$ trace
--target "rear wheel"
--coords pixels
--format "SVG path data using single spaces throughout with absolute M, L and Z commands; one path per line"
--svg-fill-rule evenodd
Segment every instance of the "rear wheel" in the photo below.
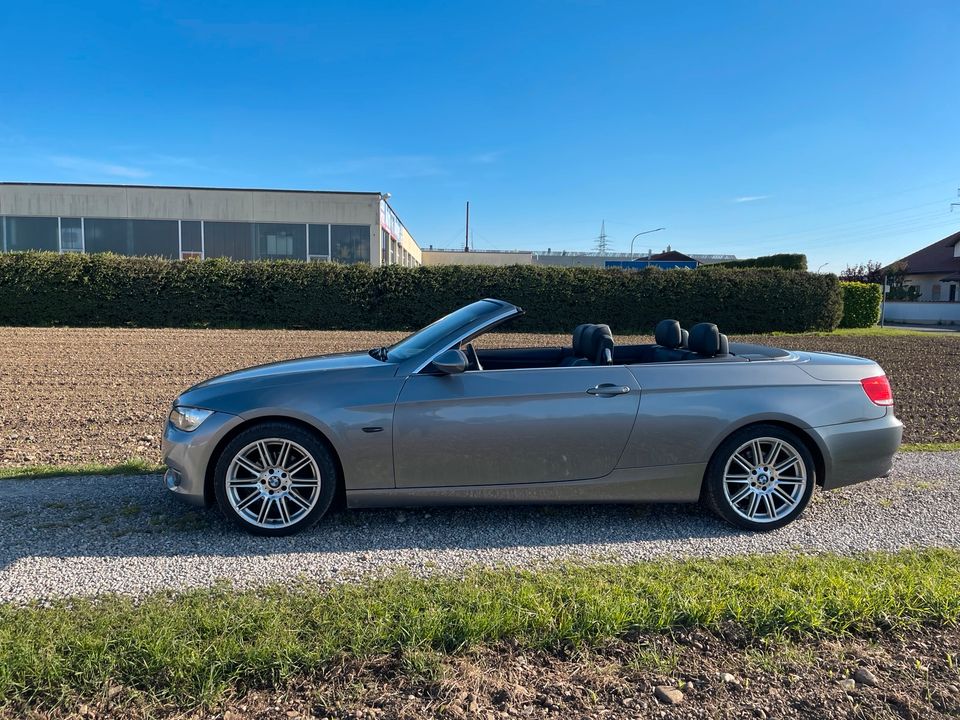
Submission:
M 336 465 L 327 446 L 312 433 L 296 425 L 280 422 L 268 422 L 248 428 L 232 439 L 221 454 L 214 471 L 214 486 L 218 505 L 225 516 L 247 531 L 257 535 L 276 536 L 295 534 L 314 525 L 330 507 L 338 482 Z
M 755 425 L 737 431 L 721 444 L 711 459 L 706 473 L 703 495 L 704 504 L 720 517 L 739 527 L 754 530 L 773 530 L 788 524 L 801 514 L 810 500 L 816 480 L 814 460 L 805 443 L 793 432 L 776 425 Z

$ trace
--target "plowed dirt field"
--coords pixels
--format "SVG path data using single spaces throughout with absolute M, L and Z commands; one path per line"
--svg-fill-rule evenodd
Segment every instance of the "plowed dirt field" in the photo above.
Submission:
M 332 331 L 20 328 L 0 328 L 0 465 L 117 463 L 135 456 L 159 463 L 162 426 L 171 401 L 181 390 L 208 377 L 248 366 L 284 359 L 373 347 L 397 341 L 404 333 Z M 898 414 L 906 424 L 905 442 L 960 442 L 960 383 L 956 382 L 960 359 L 960 337 L 932 334 L 921 336 L 755 336 L 739 339 L 791 348 L 847 353 L 873 358 L 885 368 L 894 387 Z M 522 346 L 570 344 L 567 335 L 498 334 L 484 337 L 483 346 Z M 618 343 L 650 342 L 650 337 L 618 336 Z

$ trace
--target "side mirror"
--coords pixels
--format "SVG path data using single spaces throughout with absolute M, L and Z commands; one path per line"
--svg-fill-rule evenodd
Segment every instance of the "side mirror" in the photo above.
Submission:
M 468 362 L 465 354 L 458 349 L 450 349 L 437 356 L 432 363 L 432 367 L 441 373 L 447 375 L 463 373 L 467 369 Z

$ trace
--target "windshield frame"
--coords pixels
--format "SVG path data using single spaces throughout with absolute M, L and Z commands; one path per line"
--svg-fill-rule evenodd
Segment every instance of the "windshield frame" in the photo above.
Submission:
M 399 364 L 401 371 L 406 371 L 410 374 L 415 374 L 428 365 L 436 355 L 468 336 L 479 334 L 487 328 L 522 314 L 522 309 L 501 300 L 486 298 L 457 309 L 410 335 L 387 349 L 387 362 Z M 407 345 L 411 351 L 399 356 L 397 350 L 402 350 Z

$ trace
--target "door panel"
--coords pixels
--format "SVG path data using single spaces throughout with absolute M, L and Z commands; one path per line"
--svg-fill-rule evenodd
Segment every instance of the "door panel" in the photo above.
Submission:
M 594 366 L 466 372 L 455 376 L 417 375 L 409 377 L 400 393 L 394 417 L 394 460 L 397 487 L 431 487 L 542 482 L 589 479 L 605 475 L 614 469 L 629 437 L 638 409 L 640 391 L 636 378 L 623 366 L 595 367 Z

